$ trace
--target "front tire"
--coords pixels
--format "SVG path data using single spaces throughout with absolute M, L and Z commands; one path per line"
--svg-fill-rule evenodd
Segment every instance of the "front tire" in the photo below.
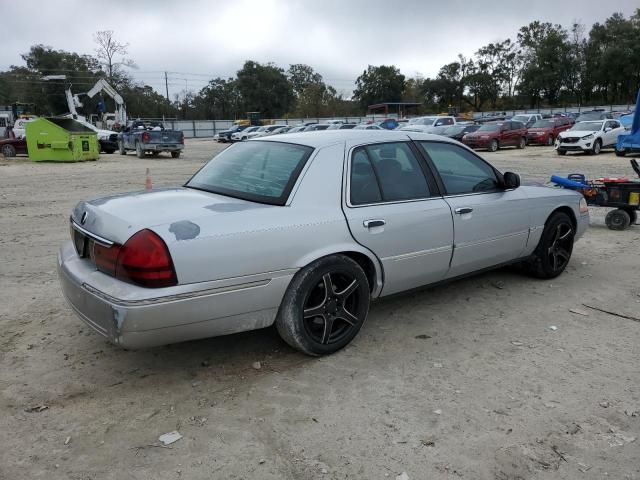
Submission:
M 602 146 L 602 143 L 600 139 L 597 139 L 594 143 L 591 154 L 596 155 L 600 154 Z
M 7 158 L 14 157 L 16 156 L 16 150 L 14 146 L 9 144 L 7 144 L 2 146 L 2 152 L 3 156 Z
M 492 139 L 489 145 L 488 150 L 488 151 L 492 152 L 496 152 L 499 148 L 499 144 L 497 140 L 496 139 Z
M 294 348 L 308 355 L 317 356 L 334 353 L 350 343 L 360 330 L 368 314 L 370 298 L 369 282 L 365 273 L 358 263 L 345 255 L 332 255 L 317 260 L 301 270 L 295 275 L 289 286 L 281 304 L 275 324 L 278 332 L 285 342 Z
M 526 265 L 530 274 L 538 278 L 545 279 L 550 279 L 559 276 L 565 269 L 569 262 L 572 253 L 575 234 L 575 230 L 572 222 L 570 218 L 566 213 L 560 212 L 556 212 L 551 215 L 547 221 L 542 235 L 538 245 L 533 253 L 532 257 Z
M 517 146 L 518 149 L 524 149 L 526 146 L 527 141 L 525 137 L 521 137 Z
M 563 156 L 567 154 L 567 151 L 563 150 L 556 150 L 557 154 Z

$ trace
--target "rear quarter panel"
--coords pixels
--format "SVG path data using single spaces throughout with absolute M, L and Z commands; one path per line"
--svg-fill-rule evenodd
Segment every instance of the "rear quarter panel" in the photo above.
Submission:
M 554 188 L 535 185 L 537 186 L 523 186 L 519 188 L 522 188 L 529 199 L 529 206 L 531 222 L 531 230 L 525 253 L 525 255 L 531 254 L 538 244 L 547 220 L 555 210 L 563 207 L 571 210 L 578 225 L 578 234 L 576 240 L 580 236 L 586 227 L 585 223 L 588 223 L 588 217 L 581 217 L 579 210 L 579 202 L 582 197 L 579 193 L 566 189 Z

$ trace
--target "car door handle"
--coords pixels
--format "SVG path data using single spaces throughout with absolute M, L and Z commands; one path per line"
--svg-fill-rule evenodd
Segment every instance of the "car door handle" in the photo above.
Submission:
M 367 220 L 363 221 L 363 223 L 364 227 L 369 228 L 380 227 L 385 225 L 386 224 L 385 220 L 379 219 L 369 219 L 371 220 Z
M 473 208 L 469 207 L 464 207 L 460 208 L 457 208 L 454 210 L 456 214 L 460 214 L 459 215 L 470 213 L 473 212 Z

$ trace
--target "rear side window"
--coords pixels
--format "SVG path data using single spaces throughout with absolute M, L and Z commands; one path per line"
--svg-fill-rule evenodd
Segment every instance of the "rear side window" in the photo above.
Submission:
M 497 191 L 499 185 L 493 168 L 475 155 L 464 148 L 454 144 L 433 142 L 419 142 L 431 159 L 444 184 L 447 194 L 454 195 Z
M 185 186 L 257 202 L 278 205 L 284 205 L 302 168 L 313 151 L 311 147 L 287 143 L 252 141 L 237 144 L 221 153 L 205 165 Z
M 418 160 L 407 143 L 400 142 L 371 145 L 355 149 L 352 156 L 350 187 L 350 196 L 351 204 L 358 205 L 380 202 L 390 202 L 426 198 L 430 196 L 428 184 Z

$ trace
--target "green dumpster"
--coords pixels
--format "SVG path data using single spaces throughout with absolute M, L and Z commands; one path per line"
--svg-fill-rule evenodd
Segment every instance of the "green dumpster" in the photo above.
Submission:
M 41 117 L 25 124 L 25 132 L 29 157 L 33 161 L 53 161 L 72 162 L 99 159 L 99 148 L 96 132 L 70 118 L 50 118 Z

